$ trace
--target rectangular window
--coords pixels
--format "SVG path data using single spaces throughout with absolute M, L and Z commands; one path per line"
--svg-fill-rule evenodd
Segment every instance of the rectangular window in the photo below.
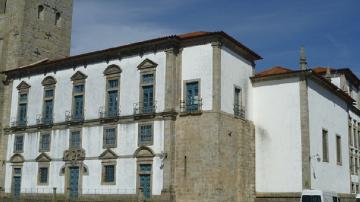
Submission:
M 22 135 L 17 135 L 15 136 L 14 147 L 14 152 L 23 152 L 23 140 L 24 136 Z
M 350 156 L 350 174 L 354 174 L 354 162 L 353 164 L 354 159 L 353 156 Z
M 78 96 L 74 96 L 74 108 L 73 119 L 76 120 L 82 120 L 83 118 L 83 95 L 76 95 Z
M 74 149 L 79 148 L 81 148 L 81 136 L 80 131 L 72 131 L 70 135 L 70 148 Z
M 103 147 L 106 148 L 112 147 L 116 147 L 117 134 L 116 133 L 116 128 L 105 128 L 104 130 L 103 143 Z
M 20 95 L 19 93 L 19 98 L 18 115 L 18 126 L 26 126 L 27 120 L 27 108 L 28 94 L 26 93 L 21 93 Z
M 141 84 L 140 82 L 141 87 L 141 91 L 140 106 L 139 113 L 151 113 L 155 112 L 154 89 L 155 78 L 155 74 L 153 73 L 148 73 L 146 74 L 142 74 L 141 77 Z
M 39 184 L 47 184 L 48 182 L 48 167 L 40 167 L 39 170 L 39 175 L 38 173 L 39 179 Z
M 328 132 L 327 130 L 323 130 L 322 133 L 322 146 L 323 158 L 323 162 L 329 162 L 328 153 Z
M 54 89 L 45 89 L 44 96 L 43 114 L 42 123 L 45 124 L 52 124 L 53 122 L 53 116 L 54 98 Z
M 144 125 L 139 125 L 139 145 L 152 145 L 153 143 L 153 125 L 151 124 L 142 124 Z
M 138 169 L 139 169 L 139 183 L 140 189 L 141 187 L 145 198 L 149 198 L 151 195 L 151 173 L 152 165 L 150 164 L 140 164 Z
M 119 106 L 119 87 L 119 79 L 117 78 L 115 79 L 108 79 L 107 82 L 107 93 L 106 116 L 109 117 L 117 117 L 118 115 L 119 109 L 118 104 Z
M 42 134 L 40 137 L 40 152 L 46 152 L 50 151 L 50 138 L 51 138 L 50 134 Z
M 197 82 L 192 82 L 186 83 L 186 101 L 185 99 L 186 105 L 186 111 L 189 112 L 198 111 L 199 109 L 199 102 L 200 104 L 199 95 L 199 82 L 195 81 Z
M 353 129 L 353 133 L 354 147 L 357 148 L 358 147 L 357 142 L 358 144 L 356 129 L 356 123 L 354 120 Z
M 104 168 L 104 182 L 106 183 L 110 183 L 115 182 L 115 165 L 105 165 Z
M 84 91 L 84 84 L 77 84 L 79 85 L 74 85 L 74 90 L 73 88 L 74 92 L 75 93 L 83 93 Z
M 348 130 L 349 136 L 349 142 L 350 146 L 353 146 L 352 129 L 352 120 L 350 117 L 349 122 Z
M 336 150 L 337 164 L 340 165 L 342 164 L 342 152 L 341 141 L 341 137 L 337 135 L 336 138 Z

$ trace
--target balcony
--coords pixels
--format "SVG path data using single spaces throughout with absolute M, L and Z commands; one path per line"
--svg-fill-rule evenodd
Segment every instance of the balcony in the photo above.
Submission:
M 38 115 L 36 119 L 37 126 L 38 125 L 50 126 L 53 125 L 53 117 L 41 117 L 41 115 Z
M 80 123 L 84 121 L 84 117 L 83 114 L 79 115 L 73 115 L 68 111 L 66 111 L 65 114 L 65 121 L 68 122 Z
M 14 128 L 25 128 L 27 125 L 27 120 L 25 119 L 21 120 L 19 120 L 13 121 L 11 123 L 11 127 Z
M 99 110 L 99 118 L 102 120 L 109 120 L 118 119 L 120 115 L 120 114 L 119 110 L 112 111 L 104 110 L 104 107 L 100 107 Z
M 156 111 L 156 100 L 152 105 L 144 104 L 143 102 L 135 103 L 134 106 L 134 115 L 137 116 L 154 116 Z
M 202 110 L 202 98 L 193 98 L 189 99 L 185 100 L 187 101 L 181 100 L 180 105 L 180 111 L 183 115 L 188 114 L 192 114 L 196 115 L 197 114 L 201 114 Z
M 234 116 L 237 118 L 241 118 L 245 119 L 246 111 L 245 112 L 245 107 L 235 104 L 234 107 Z

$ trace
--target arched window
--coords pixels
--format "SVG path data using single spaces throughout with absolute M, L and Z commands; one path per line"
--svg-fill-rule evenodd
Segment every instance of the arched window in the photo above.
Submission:
M 38 19 L 44 20 L 44 6 L 40 5 L 38 7 Z
M 55 25 L 59 27 L 61 26 L 61 15 L 58 11 L 55 16 Z

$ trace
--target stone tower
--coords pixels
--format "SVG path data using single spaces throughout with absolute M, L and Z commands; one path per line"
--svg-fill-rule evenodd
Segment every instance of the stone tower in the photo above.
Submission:
M 72 20 L 73 0 L 0 0 L 0 71 L 9 70 L 40 61 L 46 59 L 52 60 L 69 56 L 70 50 L 71 30 Z M 4 134 L 4 130 L 9 124 L 9 105 L 11 96 L 10 91 L 11 85 L 4 86 L 0 81 L 0 196 L 4 181 L 3 177 L 5 170 L 4 165 L 7 142 L 7 138 Z M 3 80 L 3 74 L 0 79 Z
M 72 18 L 72 0 L 0 0 L 0 70 L 7 70 L 32 63 L 46 58 L 53 59 L 61 58 L 69 55 L 70 51 L 71 26 Z

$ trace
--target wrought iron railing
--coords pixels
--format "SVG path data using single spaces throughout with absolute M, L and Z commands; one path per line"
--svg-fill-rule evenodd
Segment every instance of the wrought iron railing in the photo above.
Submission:
M 65 121 L 70 122 L 80 122 L 84 121 L 84 117 L 83 113 L 82 115 L 73 115 L 68 111 L 66 111 L 65 114 Z
M 180 109 L 182 113 L 194 113 L 201 112 L 202 110 L 202 98 L 189 98 L 191 99 L 181 100 L 180 107 Z
M 36 119 L 37 126 L 38 125 L 52 125 L 53 123 L 53 117 L 43 117 L 40 115 L 38 115 Z
M 234 105 L 234 113 L 235 117 L 244 118 L 245 118 L 246 112 L 245 107 L 235 104 Z
M 135 115 L 144 114 L 152 114 L 156 112 L 156 106 L 157 108 L 156 103 L 158 102 L 154 101 L 152 105 L 150 104 L 151 105 L 147 104 L 142 103 L 144 102 L 135 103 L 134 106 L 134 113 Z
M 99 110 L 99 116 L 101 119 L 112 118 L 116 118 L 120 116 L 120 111 L 118 110 L 114 111 L 110 110 L 111 111 L 107 110 L 104 110 L 104 107 L 100 107 Z
M 11 127 L 17 127 L 22 128 L 27 126 L 27 120 L 25 119 L 21 120 L 16 120 L 11 122 Z

